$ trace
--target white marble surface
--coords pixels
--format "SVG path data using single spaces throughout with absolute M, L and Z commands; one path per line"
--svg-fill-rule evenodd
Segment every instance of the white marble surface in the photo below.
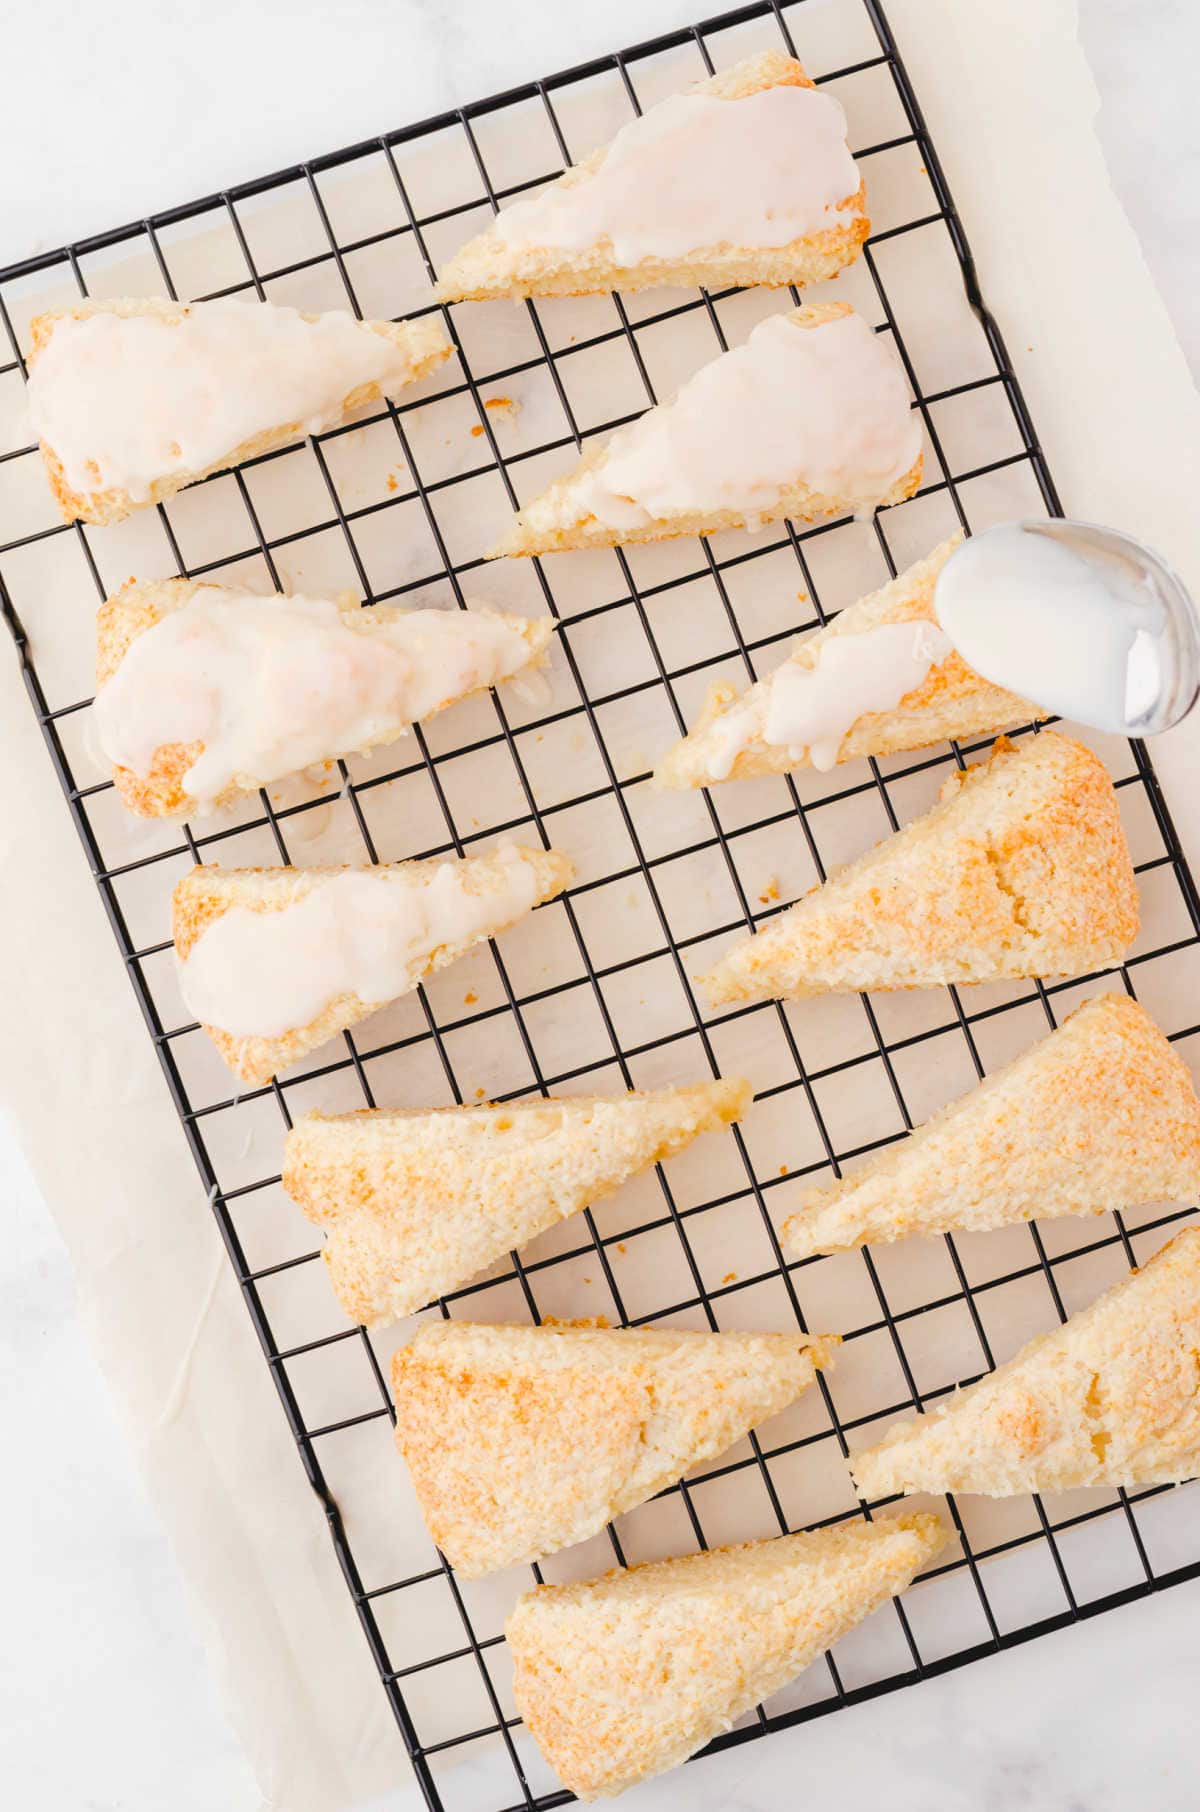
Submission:
M 538 0 L 396 0 L 389 6 L 349 0 L 332 9 L 261 0 L 254 6 L 118 0 L 101 31 L 60 0 L 43 0 L 6 27 L 12 67 L 23 71 L 0 116 L 7 179 L 0 205 L 0 262 L 649 34 L 705 8 L 669 0 L 617 0 L 588 11 Z M 178 1574 L 88 1354 L 61 1245 L 22 1166 L 10 1129 L 0 1120 L 0 1161 L 9 1234 L 0 1257 L 0 1381 L 8 1486 L 0 1501 L 0 1550 L 6 1559 L 0 1771 L 12 1803 L 57 1812 L 253 1812 L 259 1797 L 224 1723 Z M 1189 1812 L 1195 1804 L 1192 1728 L 1200 1670 L 1194 1635 L 1200 1587 L 1190 1587 L 960 1673 L 691 1769 L 630 1798 L 649 1812 L 682 1805 L 773 1809 L 796 1794 L 846 1808 L 1061 1812 Z M 1194 365 L 1200 367 L 1197 235 L 1180 235 L 1200 170 L 1194 105 L 1177 72 L 1196 66 L 1200 18 L 1187 0 L 1081 0 L 1083 38 L 1105 101 L 1100 128 L 1114 176 Z

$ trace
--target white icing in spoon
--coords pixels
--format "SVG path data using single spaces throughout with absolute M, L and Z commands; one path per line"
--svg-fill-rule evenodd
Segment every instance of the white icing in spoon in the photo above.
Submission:
M 1037 701 L 1049 711 L 1104 730 L 1141 736 L 1164 729 L 1181 718 L 1194 702 L 1200 671 L 1200 646 L 1194 609 L 1182 584 L 1157 556 L 1129 537 L 1090 525 L 1055 520 L 1002 524 L 966 541 L 950 558 L 936 582 L 935 607 L 937 619 L 966 663 L 990 682 Z

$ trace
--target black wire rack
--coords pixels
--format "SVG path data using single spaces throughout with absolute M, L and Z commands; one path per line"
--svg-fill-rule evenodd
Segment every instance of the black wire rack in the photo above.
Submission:
M 46 660 L 55 643 L 29 624 L 52 561 L 63 589 L 99 600 L 133 567 L 119 531 L 52 522 L 33 446 L 0 454 L 0 597 L 32 702 L 254 1326 L 409 1757 L 430 1808 L 454 1806 L 453 1764 L 484 1737 L 508 1754 L 511 1811 L 566 1802 L 520 1730 L 506 1680 L 501 1621 L 532 1568 L 491 1596 L 459 1580 L 434 1550 L 407 1567 L 348 1525 L 339 1443 L 352 1440 L 380 1501 L 396 1489 L 384 1340 L 342 1325 L 324 1293 L 303 1330 L 280 1292 L 322 1271 L 298 1215 L 271 1217 L 280 1177 L 252 1151 L 265 1111 L 273 1157 L 297 1107 L 390 1101 L 474 1099 L 477 1051 L 501 1034 L 512 1054 L 486 1091 L 501 1099 L 553 1088 L 629 1086 L 750 1067 L 758 1084 L 754 1117 L 722 1137 L 721 1159 L 665 1167 L 629 1207 L 599 1206 L 430 1312 L 537 1318 L 596 1289 L 613 1321 L 841 1329 L 844 1358 L 794 1422 L 785 1417 L 571 1557 L 543 1563 L 545 1576 L 861 1514 L 839 1461 L 893 1418 L 988 1370 L 1030 1330 L 1053 1323 L 1154 1250 L 1190 1209 L 946 1239 L 915 1274 L 884 1249 L 788 1264 L 775 1232 L 790 1189 L 881 1147 L 1057 1022 L 1097 981 L 853 1000 L 833 1022 L 781 1004 L 707 1015 L 690 982 L 703 947 L 778 910 L 772 862 L 811 878 L 924 807 L 945 772 L 984 745 L 854 765 L 833 776 L 775 779 L 653 804 L 621 713 L 660 709 L 665 742 L 682 732 L 699 688 L 718 672 L 755 676 L 761 660 L 854 595 L 822 577 L 839 536 L 895 574 L 898 543 L 981 526 L 989 511 L 1061 513 L 1058 497 L 906 71 L 878 0 L 845 0 L 847 55 L 822 69 L 804 1 L 755 5 L 0 271 L 0 318 L 10 346 L 0 396 L 21 391 L 26 299 L 101 292 L 112 265 L 152 293 L 304 298 L 369 314 L 429 313 L 433 266 L 509 195 L 539 185 L 606 134 L 571 124 L 575 102 L 606 97 L 629 114 L 668 87 L 780 42 L 878 131 L 858 136 L 876 228 L 854 273 L 858 299 L 900 353 L 926 433 L 926 478 L 917 499 L 866 524 L 834 523 L 641 550 L 523 564 L 527 602 L 558 619 L 560 693 L 551 703 L 493 698 L 416 737 L 414 758 L 339 764 L 338 820 L 369 860 L 466 851 L 515 831 L 569 848 L 582 824 L 595 848 L 566 897 L 474 960 L 467 994 L 438 982 L 263 1089 L 232 1096 L 171 992 L 166 916 L 171 883 L 192 860 L 303 861 L 329 789 L 263 793 L 239 813 L 153 833 L 154 849 L 118 844 L 111 782 L 91 778 L 87 698 Z M 254 573 L 279 588 L 331 545 L 365 601 L 494 585 L 466 525 L 540 489 L 540 471 L 657 399 L 656 349 L 685 332 L 723 349 L 736 291 L 510 307 L 495 360 L 496 309 L 442 311 L 459 356 L 421 395 L 198 486 L 154 512 L 160 568 L 191 576 Z M 722 1748 L 948 1670 L 1200 1574 L 1200 1552 L 1175 1488 L 950 1505 L 958 1542 L 871 1650 L 850 1642 L 715 1744 Z M 1200 932 L 1198 898 L 1144 746 L 1107 743 L 1147 911 L 1147 930 L 1123 970 L 1098 982 L 1138 993 L 1181 1047 L 1200 1030 L 1184 1019 Z M 888 263 L 896 246 L 922 235 L 947 274 L 941 294 L 967 297 L 975 370 L 933 385 Z M 608 420 L 585 414 L 573 376 L 588 360 L 620 358 L 637 395 L 600 378 Z M 308 1367 L 332 1362 L 355 1369 L 342 1414 L 312 1415 Z M 481 828 L 463 802 L 481 765 L 508 775 L 512 804 Z M 559 431 L 520 440 L 498 389 L 526 386 Z M 363 434 L 394 470 L 365 502 L 343 474 Z M 963 461 L 961 422 L 991 412 L 1008 440 L 998 457 Z M 305 210 L 294 254 L 279 260 L 262 228 L 262 204 Z M 632 890 L 645 923 L 639 949 L 612 957 L 605 931 Z M 642 653 L 638 674 L 593 684 L 592 650 L 631 643 Z M 411 307 L 379 306 L 364 291 L 402 268 L 413 276 Z M 430 414 L 452 410 L 468 453 L 446 464 Z M 197 533 L 192 500 L 219 487 L 220 537 Z M 406 847 L 387 848 L 376 805 L 399 800 Z M 425 550 L 379 576 L 380 534 Z M 369 177 L 370 206 L 351 217 L 343 207 L 345 177 Z M 199 234 L 210 279 L 203 289 L 181 274 Z M 413 1653 L 412 1630 L 430 1622 L 443 1633 L 432 1653 Z M 432 166 L 466 170 L 459 188 L 424 184 Z M 650 1009 L 649 1029 L 631 1030 L 629 989 Z M 734 1248 L 750 1271 L 716 1273 Z M 543 149 L 513 162 L 521 138 Z

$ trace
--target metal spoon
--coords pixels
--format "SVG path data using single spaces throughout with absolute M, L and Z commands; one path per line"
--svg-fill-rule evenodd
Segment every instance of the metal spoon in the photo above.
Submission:
M 984 677 L 1063 716 L 1138 738 L 1165 732 L 1188 714 L 1200 694 L 1200 621 L 1194 601 L 1178 575 L 1158 554 L 1131 536 L 1097 525 L 1058 518 L 1002 524 L 969 539 L 950 557 L 938 579 L 934 610 L 965 661 Z

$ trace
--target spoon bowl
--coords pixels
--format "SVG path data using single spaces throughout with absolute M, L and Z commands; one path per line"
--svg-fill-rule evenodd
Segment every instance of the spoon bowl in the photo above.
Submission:
M 1055 713 L 1098 728 L 1140 738 L 1161 733 L 1186 717 L 1200 693 L 1200 619 L 1187 587 L 1165 560 L 1136 538 L 1099 525 L 1056 518 L 1000 524 L 967 540 L 948 560 L 937 582 L 934 611 L 965 661 L 980 674 Z

